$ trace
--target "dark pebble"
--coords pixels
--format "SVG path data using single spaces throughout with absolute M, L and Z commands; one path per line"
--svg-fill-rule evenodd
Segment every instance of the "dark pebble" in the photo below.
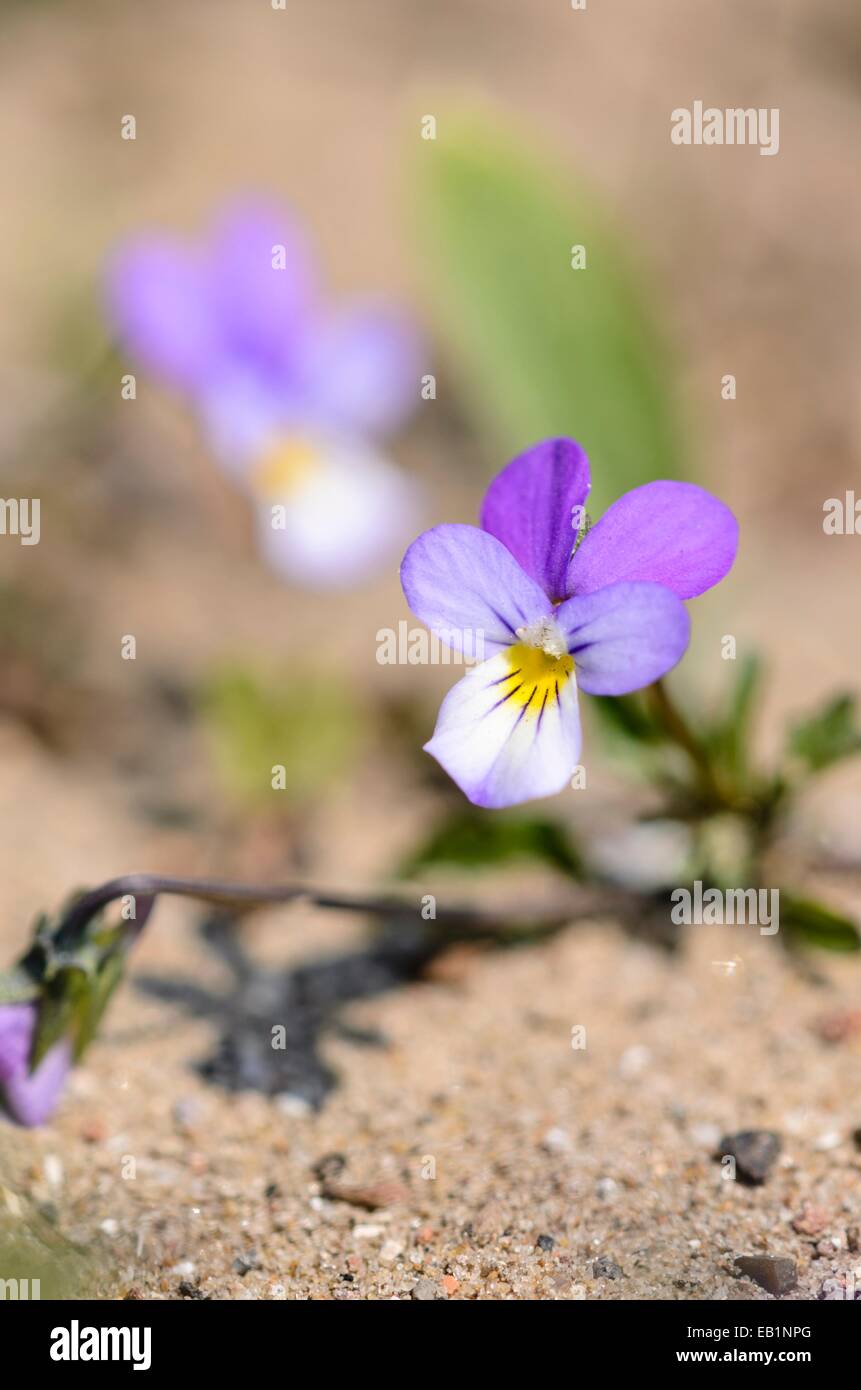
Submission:
M 330 1181 L 341 1176 L 346 1167 L 347 1161 L 345 1156 L 338 1152 L 330 1152 L 319 1159 L 313 1166 L 312 1170 L 316 1178 L 321 1182 Z
M 187 1281 L 183 1281 L 178 1284 L 177 1293 L 180 1299 L 195 1301 L 209 1301 L 209 1296 L 204 1293 L 200 1288 L 198 1284 L 193 1284 Z M 141 1293 L 140 1297 L 145 1297 Z
M 791 1290 L 797 1281 L 796 1263 L 788 1257 L 762 1256 L 738 1256 L 735 1262 L 740 1274 L 751 1279 L 773 1295 L 778 1296 Z
M 603 1278 L 615 1280 L 623 1277 L 623 1271 L 617 1263 L 607 1256 L 601 1256 L 593 1262 L 593 1278 Z
M 536 1243 L 538 1247 L 545 1251 L 551 1251 L 554 1249 L 556 1242 L 554 1238 L 548 1234 L 542 1234 L 538 1236 Z
M 774 1132 L 762 1130 L 748 1130 L 725 1136 L 721 1140 L 719 1157 L 732 1156 L 735 1160 L 737 1177 L 744 1182 L 752 1184 L 760 1184 L 765 1181 L 781 1150 L 781 1137 Z

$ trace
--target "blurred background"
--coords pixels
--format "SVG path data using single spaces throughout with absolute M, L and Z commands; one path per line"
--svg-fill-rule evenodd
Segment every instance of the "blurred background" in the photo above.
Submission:
M 475 520 L 485 484 L 512 455 L 539 437 L 568 432 L 589 450 L 599 511 L 626 488 L 662 475 L 702 481 L 738 513 L 743 543 L 731 578 L 696 605 L 692 651 L 676 680 L 689 697 L 711 699 L 727 680 L 721 636 L 767 656 L 771 677 L 757 737 L 763 759 L 777 749 L 782 721 L 830 691 L 857 685 L 859 538 L 823 534 L 823 502 L 859 485 L 860 191 L 854 171 L 861 132 L 861 24 L 852 0 L 593 1 L 580 13 L 563 0 L 289 0 L 284 11 L 257 3 L 6 0 L 0 6 L 0 135 L 6 191 L 0 222 L 0 472 L 3 497 L 41 498 L 40 544 L 0 543 L 1 947 L 11 959 L 37 911 L 56 908 L 69 891 L 132 870 L 315 881 L 335 889 L 374 886 L 407 862 L 450 794 L 421 753 L 451 670 L 377 664 L 377 632 L 409 617 L 397 578 L 398 555 L 344 595 L 322 594 L 279 579 L 258 554 L 249 502 L 214 464 L 191 410 L 118 349 L 103 310 L 104 261 L 121 238 L 150 227 L 199 238 L 220 202 L 250 189 L 296 208 L 314 237 L 330 296 L 386 297 L 415 318 L 437 396 L 422 400 L 385 451 L 422 489 L 425 525 Z M 518 1207 L 524 1165 L 536 1165 L 535 1202 L 565 1205 L 576 1125 L 588 1111 L 601 1154 L 582 1146 L 583 1193 L 603 1176 L 636 1195 L 644 1163 L 660 1211 L 676 1181 L 669 1096 L 711 1096 L 699 1127 L 793 1114 L 812 1155 L 822 1133 L 852 1128 L 824 1114 L 842 1084 L 827 1058 L 784 1051 L 765 1025 L 778 1008 L 792 1037 L 821 1011 L 772 959 L 714 1002 L 709 1061 L 690 1058 L 690 1019 L 715 991 L 708 961 L 738 946 L 704 947 L 669 980 L 664 963 L 608 931 L 550 947 L 550 957 L 451 967 L 449 978 L 361 1020 L 395 1047 L 369 1053 L 338 1039 L 327 1054 L 344 1087 L 322 1115 L 243 1094 L 239 1108 L 193 1074 L 192 1062 L 212 1046 L 212 1023 L 127 984 L 51 1135 L 3 1137 L 14 1188 L 63 1214 L 77 1235 L 105 1240 L 122 1279 L 155 1294 L 210 1273 L 219 1296 L 328 1287 L 325 1268 L 348 1268 L 351 1213 L 302 1227 L 312 1162 L 327 1148 L 347 1152 L 354 1170 L 400 1174 L 426 1152 L 451 1154 L 461 1204 L 474 1200 L 491 1242 L 538 1219 Z M 751 147 L 678 147 L 670 142 L 670 111 L 693 104 L 780 108 L 780 153 L 767 159 Z M 249 929 L 256 953 L 272 962 L 350 948 L 362 934 L 352 920 L 271 914 Z M 188 909 L 164 904 L 136 959 L 147 972 L 193 974 L 227 990 L 221 963 L 205 956 Z M 857 856 L 861 769 L 848 764 L 802 810 L 811 839 Z M 571 1087 L 566 1037 L 587 1005 L 566 981 L 577 978 L 603 999 L 609 1052 L 582 1093 Z M 501 1294 L 487 1289 L 487 1258 L 458 1277 L 471 1296 L 568 1297 L 581 1275 L 530 1258 L 526 1275 L 500 1274 Z M 589 820 L 612 831 L 629 796 L 592 730 L 586 748 Z M 263 1257 L 249 1283 L 235 1265 L 240 1247 L 278 1241 L 271 1186 L 299 1205 L 280 1220 L 296 1244 L 292 1276 Z M 556 1235 L 575 1266 L 621 1231 L 633 1252 L 643 1231 L 603 1211 L 593 1229 Z M 407 1293 L 423 1269 L 399 1255 L 352 1269 L 360 1287 Z M 633 1133 L 627 1096 L 615 1095 L 616 1129 L 599 1098 L 634 1084 L 639 1046 L 661 1074 Z M 415 1227 L 454 1230 L 469 1219 L 460 1207 L 385 1227 L 406 1252 Z M 734 1091 L 722 1050 L 740 1027 L 759 1062 Z M 672 1240 L 635 1296 L 675 1296 Z M 205 1221 L 231 1226 L 208 1272 L 196 1253 Z M 590 828 L 574 791 L 550 808 L 575 835 Z M 118 1185 L 115 1168 L 122 1153 L 140 1154 L 148 1188 Z M 667 1055 L 641 1031 L 668 1007 Z M 61 1192 L 40 1168 L 45 1152 L 63 1154 Z M 509 900 L 492 876 L 463 891 Z M 519 891 L 552 896 L 543 876 L 524 876 Z M 271 791 L 271 764 L 286 765 L 287 791 Z M 588 270 L 570 269 L 570 246 L 586 245 Z M 765 1241 L 770 1208 L 745 1212 Z M 125 371 L 137 371 L 136 400 L 120 398 Z M 121 659 L 123 635 L 136 636 L 136 660 Z M 724 375 L 736 376 L 736 399 L 721 398 Z M 120 138 L 125 115 L 136 117 L 136 139 Z M 679 1249 L 692 1236 L 677 1212 Z M 832 987 L 854 994 L 851 972 Z

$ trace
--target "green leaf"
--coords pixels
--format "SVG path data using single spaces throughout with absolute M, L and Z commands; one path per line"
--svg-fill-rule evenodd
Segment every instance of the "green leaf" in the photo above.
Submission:
M 400 874 L 404 877 L 412 877 L 429 868 L 445 864 L 479 869 L 493 867 L 519 860 L 540 861 L 573 878 L 579 878 L 583 870 L 580 856 L 568 832 L 557 823 L 527 816 L 511 816 L 468 810 L 460 810 L 446 816 L 430 835 L 402 864 Z
M 495 119 L 448 113 L 435 141 L 422 142 L 415 164 L 417 224 L 430 280 L 429 308 L 445 338 L 480 424 L 496 439 L 500 464 L 527 446 L 554 435 L 568 435 L 582 443 L 591 457 L 593 481 L 589 510 L 594 519 L 620 492 L 652 479 L 681 477 L 681 447 L 667 354 L 641 273 L 634 271 L 628 246 L 637 240 L 633 231 L 626 242 L 611 228 L 595 194 L 554 167 Z M 573 246 L 585 246 L 586 268 L 571 268 Z
M 805 763 L 812 772 L 818 772 L 838 761 L 861 752 L 861 736 L 856 717 L 856 699 L 854 695 L 843 694 L 829 700 L 819 711 L 794 725 L 789 732 L 789 751 Z
M 780 898 L 780 923 L 782 928 L 807 945 L 836 951 L 853 952 L 861 949 L 861 937 L 857 924 L 851 919 L 819 903 L 809 900 L 798 898 L 781 891 Z

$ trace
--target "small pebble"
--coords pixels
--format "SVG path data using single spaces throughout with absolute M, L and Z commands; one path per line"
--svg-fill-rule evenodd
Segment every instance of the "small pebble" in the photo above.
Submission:
M 368 1184 L 341 1184 L 328 1179 L 323 1185 L 323 1194 L 327 1199 L 343 1201 L 370 1211 L 389 1206 L 409 1202 L 411 1193 L 404 1183 L 392 1179 Z
M 829 1215 L 823 1208 L 812 1204 L 805 1204 L 801 1211 L 792 1221 L 793 1228 L 797 1233 L 805 1235 L 815 1235 L 822 1231 L 828 1225 Z
M 820 1017 L 814 1025 L 814 1030 L 822 1040 L 834 1044 L 844 1041 L 854 1034 L 861 1032 L 861 1010 L 837 1010 Z
M 436 1284 L 431 1280 L 427 1278 L 422 1278 L 416 1284 L 411 1293 L 411 1298 L 420 1301 L 431 1301 L 440 1298 L 441 1294 Z
M 309 1102 L 302 1097 L 288 1093 L 283 1093 L 275 1098 L 278 1109 L 289 1118 L 300 1119 L 305 1118 L 313 1113 L 313 1108 Z
M 181 1299 L 195 1301 L 208 1301 L 208 1297 L 200 1288 L 198 1284 L 193 1284 L 183 1279 L 178 1285 L 177 1294 Z
M 640 1077 L 652 1061 L 652 1054 L 646 1046 L 641 1044 L 634 1044 L 626 1049 L 621 1056 L 618 1067 L 620 1077 L 626 1081 Z
M 542 1141 L 543 1147 L 552 1152 L 563 1152 L 571 1149 L 571 1140 L 569 1134 L 564 1130 L 558 1127 L 555 1127 L 548 1130 L 544 1135 Z
M 778 1296 L 791 1290 L 797 1282 L 797 1274 L 795 1262 L 791 1258 L 762 1255 L 737 1257 L 735 1263 L 741 1275 L 752 1280 L 773 1295 Z
M 392 1263 L 402 1254 L 404 1247 L 402 1243 L 391 1239 L 384 1243 L 380 1251 L 380 1260 L 385 1263 Z
M 177 1127 L 184 1129 L 192 1127 L 201 1114 L 201 1106 L 199 1101 L 193 1098 L 183 1098 L 176 1101 L 172 1108 L 172 1118 Z
M 542 1234 L 537 1237 L 536 1245 L 545 1251 L 552 1251 L 556 1243 L 554 1238 L 548 1234 Z
M 842 1142 L 842 1136 L 839 1131 L 833 1130 L 824 1133 L 817 1138 L 814 1146 L 818 1151 L 825 1152 L 831 1151 L 839 1147 Z
M 705 1122 L 692 1125 L 689 1132 L 692 1140 L 697 1144 L 711 1151 L 715 1150 L 719 1143 L 721 1135 L 720 1128 L 716 1124 Z
M 593 1278 L 597 1279 L 603 1278 L 615 1280 L 623 1277 L 623 1270 L 616 1262 L 607 1256 L 601 1256 L 593 1262 Z
M 846 1229 L 846 1240 L 848 1250 L 852 1253 L 857 1253 L 861 1248 L 861 1227 L 854 1225 Z
M 612 1177 L 601 1177 L 596 1184 L 596 1194 L 599 1200 L 606 1201 L 610 1200 L 615 1194 L 617 1190 L 617 1183 Z
M 731 1156 L 735 1159 L 738 1177 L 747 1183 L 759 1184 L 765 1181 L 780 1152 L 781 1146 L 781 1137 L 772 1131 L 760 1130 L 747 1130 L 723 1136 L 720 1141 L 718 1157 Z
M 859 1301 L 861 1297 L 861 1289 L 858 1285 L 854 1275 L 834 1274 L 824 1278 L 817 1296 L 820 1301 Z
M 46 1181 L 52 1186 L 58 1187 L 62 1184 L 64 1175 L 63 1165 L 61 1160 L 56 1154 L 47 1154 L 44 1159 L 43 1164 L 43 1170 Z
M 449 1275 L 445 1275 L 441 1281 L 442 1288 L 449 1297 L 456 1293 L 460 1286 L 460 1282 L 455 1276 Z

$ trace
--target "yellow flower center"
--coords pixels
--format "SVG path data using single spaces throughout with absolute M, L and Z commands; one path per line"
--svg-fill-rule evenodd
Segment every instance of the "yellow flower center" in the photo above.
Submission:
M 281 442 L 264 456 L 255 469 L 253 475 L 253 483 L 255 490 L 267 497 L 279 499 L 299 486 L 319 465 L 319 456 L 314 446 L 305 440 L 298 438 Z
M 521 640 L 507 649 L 506 656 L 510 671 L 498 683 L 498 703 L 509 702 L 524 711 L 523 718 L 538 719 L 548 707 L 558 702 L 561 690 L 569 679 L 573 679 L 574 661 L 567 651 L 563 636 L 551 619 L 545 619 L 527 629 L 519 629 L 517 635 Z

